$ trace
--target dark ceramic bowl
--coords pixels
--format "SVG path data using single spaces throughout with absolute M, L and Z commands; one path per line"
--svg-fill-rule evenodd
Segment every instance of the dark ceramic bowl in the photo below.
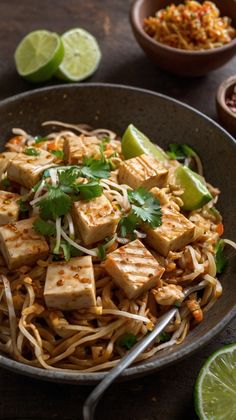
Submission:
M 197 111 L 170 98 L 151 92 L 129 87 L 97 84 L 65 85 L 37 90 L 16 96 L 0 103 L 0 136 L 2 147 L 9 137 L 12 127 L 20 127 L 35 135 L 47 133 L 40 127 L 43 121 L 51 119 L 77 123 L 75 122 L 87 123 L 95 127 L 107 127 L 122 135 L 128 124 L 132 122 L 144 132 L 155 142 L 164 148 L 170 143 L 188 143 L 198 152 L 202 159 L 207 179 L 210 183 L 219 187 L 222 193 L 220 197 L 219 208 L 224 218 L 226 237 L 235 239 L 236 229 L 235 219 L 236 209 L 236 144 L 232 137 L 214 122 Z M 121 379 L 125 380 L 149 373 L 174 363 L 196 351 L 221 331 L 236 314 L 236 285 L 235 272 L 236 260 L 230 255 L 230 263 L 227 271 L 221 278 L 223 286 L 223 295 L 215 305 L 206 315 L 205 320 L 190 332 L 183 344 L 159 352 L 155 357 L 137 364 L 127 369 L 123 374 Z M 0 366 L 41 379 L 62 382 L 87 384 L 96 382 L 104 378 L 105 372 L 93 373 L 64 373 L 60 371 L 49 371 L 24 365 L 15 361 L 4 355 L 0 355 Z
M 231 97 L 235 86 L 236 86 L 236 75 L 234 75 L 222 82 L 218 89 L 216 97 L 216 104 L 218 116 L 220 121 L 229 132 L 236 137 L 236 113 L 235 113 L 228 107 L 226 103 L 226 99 Z
M 143 28 L 144 19 L 150 16 L 154 16 L 157 10 L 164 8 L 173 3 L 175 4 L 184 3 L 184 0 L 136 0 L 132 5 L 130 13 L 130 19 L 132 28 L 136 39 L 141 47 L 150 59 L 161 68 L 178 75 L 187 76 L 201 76 L 220 67 L 230 60 L 236 53 L 236 38 L 229 43 L 221 47 L 210 50 L 198 51 L 189 51 L 173 48 L 156 41 L 146 34 Z M 236 5 L 235 0 L 214 0 L 214 2 L 220 10 L 222 16 L 227 16 L 232 19 L 232 23 L 236 28 Z

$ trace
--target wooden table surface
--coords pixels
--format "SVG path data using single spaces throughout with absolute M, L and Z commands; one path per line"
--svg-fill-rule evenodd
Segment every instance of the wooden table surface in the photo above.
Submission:
M 178 78 L 157 69 L 147 59 L 136 43 L 131 31 L 128 18 L 129 2 L 125 0 L 116 1 L 102 0 L 0 0 L 0 100 L 23 91 L 35 88 L 24 81 L 16 74 L 13 58 L 14 51 L 21 38 L 30 31 L 43 28 L 62 33 L 71 27 L 83 27 L 96 35 L 102 50 L 103 58 L 97 73 L 87 82 L 106 82 L 137 86 L 166 94 L 194 106 L 212 118 L 216 119 L 215 104 L 215 93 L 218 85 L 226 78 L 236 73 L 236 58 L 222 68 L 204 77 L 193 79 Z M 95 419 L 108 420 L 182 420 L 195 419 L 192 396 L 194 383 L 198 372 L 205 359 L 222 345 L 236 341 L 236 321 L 233 321 L 222 333 L 203 349 L 199 350 L 194 356 L 158 373 L 126 383 L 113 385 L 99 405 Z M 1 369 L 0 374 L 0 419 L 57 419 L 70 420 L 81 419 L 82 405 L 91 388 L 36 381 Z

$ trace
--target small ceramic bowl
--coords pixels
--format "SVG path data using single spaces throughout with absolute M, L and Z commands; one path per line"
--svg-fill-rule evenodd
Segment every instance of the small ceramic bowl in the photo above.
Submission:
M 184 0 L 137 0 L 131 5 L 130 16 L 131 25 L 136 39 L 143 50 L 152 61 L 160 67 L 174 74 L 185 76 L 201 76 L 220 67 L 230 60 L 236 53 L 236 37 L 229 43 L 221 47 L 210 50 L 196 51 L 189 51 L 170 47 L 155 40 L 146 33 L 143 28 L 144 19 L 150 16 L 154 16 L 157 10 L 164 8 L 172 3 L 176 4 L 183 3 Z M 236 4 L 235 0 L 214 0 L 214 2 L 221 12 L 221 16 L 229 16 L 232 20 L 232 25 L 236 28 Z
M 216 105 L 217 109 L 218 117 L 221 123 L 229 132 L 235 136 L 236 136 L 236 113 L 231 110 L 226 103 L 227 98 L 230 98 L 236 85 L 236 75 L 235 75 L 231 77 L 222 82 L 218 89 L 216 97 Z

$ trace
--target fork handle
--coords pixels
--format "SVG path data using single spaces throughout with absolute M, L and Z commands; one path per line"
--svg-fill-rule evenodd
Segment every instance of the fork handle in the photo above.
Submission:
M 83 408 L 83 420 L 93 420 L 96 406 L 102 395 L 105 391 L 116 378 L 143 352 L 152 342 L 163 330 L 169 323 L 177 313 L 177 308 L 173 308 L 167 312 L 156 325 L 153 330 L 137 343 L 120 361 L 105 377 L 94 389 L 88 397 L 85 402 Z

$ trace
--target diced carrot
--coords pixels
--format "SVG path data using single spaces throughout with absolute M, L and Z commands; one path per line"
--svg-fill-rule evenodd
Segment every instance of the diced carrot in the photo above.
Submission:
M 48 146 L 48 150 L 58 150 L 58 149 L 55 142 L 51 142 L 53 143 L 49 143 Z
M 224 227 L 222 223 L 219 223 L 216 228 L 216 230 L 220 237 L 221 236 L 222 236 L 224 232 Z
M 22 141 L 23 137 L 21 136 L 17 136 L 13 137 L 12 139 L 10 139 L 9 143 L 14 144 L 20 144 Z

